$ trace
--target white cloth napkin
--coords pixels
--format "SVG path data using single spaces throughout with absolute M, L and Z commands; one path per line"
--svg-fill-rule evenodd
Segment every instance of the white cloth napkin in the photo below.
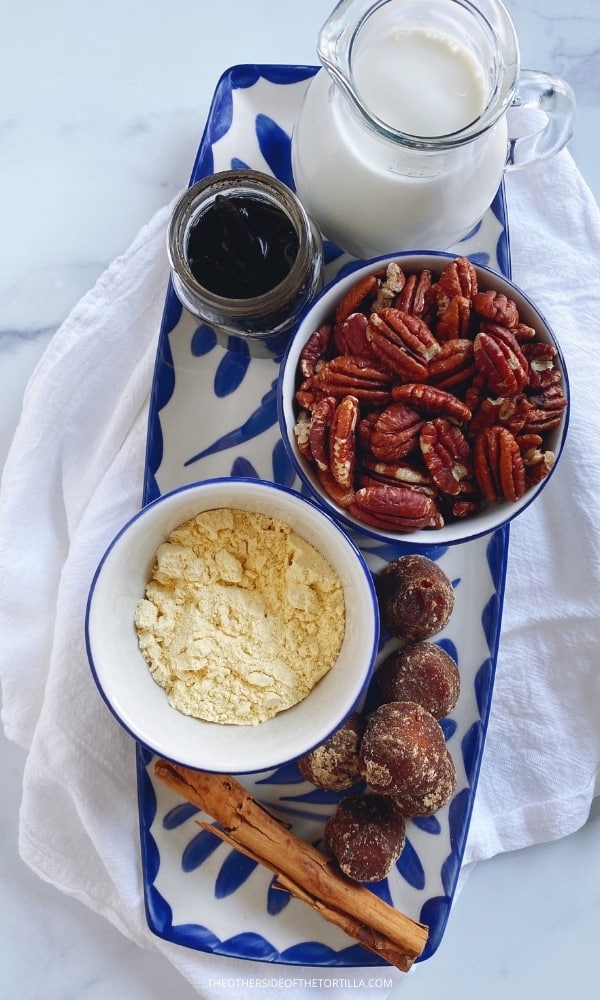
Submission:
M 171 206 L 164 207 L 140 233 L 129 250 L 115 261 L 54 336 L 27 388 L 22 416 L 4 472 L 0 494 L 0 674 L 3 696 L 2 718 L 6 735 L 28 749 L 20 824 L 21 856 L 40 876 L 87 903 L 139 944 L 160 949 L 204 997 L 213 997 L 212 978 L 264 974 L 264 967 L 183 949 L 153 937 L 146 927 L 140 870 L 135 765 L 132 743 L 99 699 L 88 668 L 83 635 L 84 608 L 91 575 L 106 546 L 121 524 L 140 506 L 149 391 L 168 270 L 165 252 L 165 232 Z M 585 823 L 592 799 L 600 789 L 600 675 L 596 668 L 600 636 L 600 438 L 599 427 L 600 341 L 596 328 L 600 311 L 600 211 L 566 150 L 551 161 L 506 177 L 514 279 L 541 306 L 563 345 L 571 382 L 572 410 L 568 447 L 543 496 L 512 527 L 502 635 L 491 720 L 464 863 L 567 835 Z M 286 975 L 290 969 L 269 967 L 269 974 Z M 316 970 L 296 970 L 298 976 L 314 977 Z M 327 988 L 328 1000 L 346 993 Z M 382 997 L 381 987 L 360 995 Z

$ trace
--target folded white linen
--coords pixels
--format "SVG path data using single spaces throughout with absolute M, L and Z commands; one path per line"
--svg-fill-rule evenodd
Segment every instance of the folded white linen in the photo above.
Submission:
M 600 792 L 600 676 L 597 666 L 600 632 L 600 441 L 596 429 L 600 412 L 600 343 L 596 335 L 600 305 L 600 212 L 592 195 L 575 168 L 567 151 L 552 160 L 506 177 L 513 279 L 539 304 L 561 343 L 570 380 L 571 410 L 567 444 L 548 489 L 511 527 L 502 630 L 492 710 L 464 863 L 556 838 L 577 830 L 586 821 L 592 799 Z
M 256 974 L 258 966 L 184 949 L 151 936 L 146 924 L 140 868 L 135 765 L 131 741 L 107 711 L 97 693 L 88 668 L 83 632 L 85 602 L 93 570 L 115 531 L 141 504 L 148 399 L 168 270 L 164 248 L 170 205 L 159 212 L 74 310 L 53 339 L 31 379 L 0 489 L 0 673 L 3 697 L 2 719 L 7 736 L 28 748 L 20 823 L 21 856 L 40 876 L 87 903 L 139 944 L 160 949 L 205 998 L 213 995 L 210 978 Z M 600 345 L 595 328 L 600 311 L 600 211 L 566 150 L 549 162 L 506 176 L 514 280 L 542 306 L 562 345 L 570 376 L 572 399 L 570 433 L 562 461 L 543 495 L 512 527 L 502 634 L 491 717 L 465 862 L 568 835 L 585 823 L 600 775 L 600 677 L 596 669 L 600 632 L 600 528 L 597 515 L 600 486 L 600 436 L 597 431 Z M 329 1000 L 345 994 L 344 987 L 325 991 Z M 310 979 L 316 970 L 295 970 Z

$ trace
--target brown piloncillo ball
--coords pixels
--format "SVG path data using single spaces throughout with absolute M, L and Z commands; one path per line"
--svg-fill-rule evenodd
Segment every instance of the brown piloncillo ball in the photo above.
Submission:
M 396 558 L 378 574 L 376 584 L 382 623 L 396 636 L 407 643 L 425 640 L 437 633 L 447 624 L 454 606 L 454 593 L 451 582 L 437 563 L 427 557 L 417 554 L 410 554 Z
M 415 796 L 425 794 L 436 780 L 441 760 L 446 753 L 444 734 L 438 721 L 428 712 L 415 702 L 404 701 L 383 704 L 368 717 L 359 755 L 362 776 L 370 788 L 379 794 L 394 795 L 409 793 Z
M 344 874 L 354 881 L 362 883 L 375 882 L 385 878 L 403 850 L 405 839 L 405 823 L 400 811 L 391 798 L 382 795 L 357 793 L 343 798 L 327 822 L 325 829 L 325 844 Z
M 338 729 L 333 732 L 323 743 L 298 759 L 297 764 L 302 775 L 307 781 L 324 790 L 344 790 L 350 788 L 361 780 L 358 753 L 359 746 L 364 730 L 364 720 L 359 712 L 353 712 Z
M 408 789 L 393 796 L 392 799 L 406 818 L 425 817 L 432 815 L 438 811 L 452 798 L 456 785 L 456 771 L 453 759 L 448 750 L 440 756 L 430 785 L 426 790 L 419 793 L 412 792 Z
M 439 720 L 448 715 L 456 705 L 460 691 L 460 675 L 456 661 L 441 646 L 425 640 L 420 642 L 413 643 L 391 652 L 382 663 L 377 671 L 376 682 L 381 702 L 402 701 L 413 701 L 419 704 Z

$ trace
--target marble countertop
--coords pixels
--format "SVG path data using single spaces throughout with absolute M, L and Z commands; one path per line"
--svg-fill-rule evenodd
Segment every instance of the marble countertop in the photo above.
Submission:
M 49 4 L 10 0 L 2 5 L 3 57 L 0 64 L 0 194 L 3 237 L 0 249 L 0 465 L 5 462 L 28 378 L 58 326 L 113 259 L 125 250 L 141 226 L 187 182 L 215 83 L 225 68 L 240 62 L 314 63 L 315 35 L 333 0 L 317 0 L 300 5 L 290 0 L 234 0 L 209 7 L 194 0 L 106 0 L 101 4 L 62 0 Z M 444 940 L 434 958 L 420 966 L 392 995 L 421 1000 L 449 992 L 470 1000 L 484 993 L 489 1000 L 535 996 L 550 1000 L 588 992 L 596 974 L 596 941 L 600 918 L 600 809 L 597 802 L 584 829 L 564 840 L 492 859 L 474 868 L 454 908 Z M 19 860 L 17 826 L 25 752 L 0 735 L 2 759 L 0 829 L 0 996 L 9 1000 L 127 997 L 131 1000 L 185 999 L 199 996 L 160 955 L 139 950 L 102 919 L 35 877 Z M 570 151 L 596 198 L 600 200 L 600 14 L 596 0 L 551 0 L 527 5 L 508 0 L 520 36 L 523 66 L 552 71 L 572 84 L 578 100 L 578 122 Z M 222 997 L 246 996 L 244 985 L 223 984 Z

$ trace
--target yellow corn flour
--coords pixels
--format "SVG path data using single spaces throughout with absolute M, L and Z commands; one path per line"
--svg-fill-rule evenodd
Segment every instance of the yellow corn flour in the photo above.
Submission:
M 284 522 L 266 515 L 236 509 L 222 508 L 204 512 L 175 529 L 157 551 L 154 568 L 143 599 L 136 605 L 135 624 L 140 648 L 157 683 L 165 689 L 172 706 L 184 713 L 204 720 L 232 724 L 257 724 L 301 701 L 334 664 L 341 646 L 345 627 L 345 608 L 342 582 L 327 560 Z

